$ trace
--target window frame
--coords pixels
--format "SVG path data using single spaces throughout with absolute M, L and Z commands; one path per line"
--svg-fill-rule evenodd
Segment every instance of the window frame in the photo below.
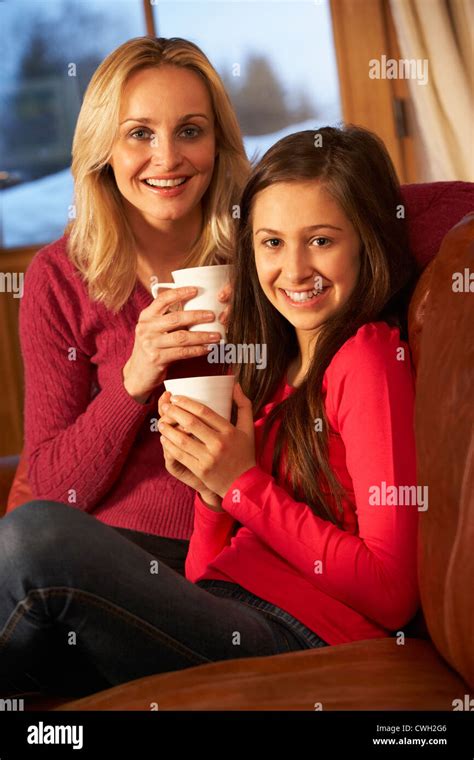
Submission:
M 411 131 L 413 124 L 411 116 L 411 103 L 407 83 L 405 79 L 369 79 L 369 60 L 380 59 L 381 55 L 398 60 L 401 58 L 392 16 L 388 0 L 330 0 L 336 58 L 338 67 L 341 100 L 344 122 L 364 127 L 376 133 L 385 143 L 401 183 L 417 182 L 419 171 L 415 158 L 414 141 Z

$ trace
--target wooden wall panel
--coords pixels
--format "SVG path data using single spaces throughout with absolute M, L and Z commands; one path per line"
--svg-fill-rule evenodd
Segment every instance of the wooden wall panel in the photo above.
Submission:
M 1 291 L 0 296 L 0 375 L 1 379 L 0 392 L 0 456 L 16 455 L 21 451 L 23 443 L 23 402 L 24 394 L 23 369 L 18 332 L 18 319 L 20 304 L 20 298 L 14 298 L 12 293 Z M 30 262 L 39 247 L 35 246 L 29 248 L 0 250 L 0 272 L 5 273 L 25 273 Z

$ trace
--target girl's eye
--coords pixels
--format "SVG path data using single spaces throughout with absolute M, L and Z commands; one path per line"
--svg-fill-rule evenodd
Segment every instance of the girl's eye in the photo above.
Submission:
M 317 244 L 317 247 L 324 247 L 329 243 L 331 242 L 328 238 L 324 237 L 316 237 L 312 242 Z
M 196 127 L 186 127 L 186 128 L 182 130 L 182 134 L 187 133 L 186 136 L 187 139 L 197 137 L 202 130 L 200 128 Z
M 142 140 L 144 135 L 149 136 L 149 130 L 141 128 L 138 128 L 131 133 L 131 137 L 133 137 L 137 139 L 138 140 Z
M 268 239 L 263 241 L 264 245 L 271 248 L 275 248 L 280 243 L 280 240 L 277 238 L 271 238 L 273 239 Z M 269 243 L 276 243 L 277 245 L 266 245 Z

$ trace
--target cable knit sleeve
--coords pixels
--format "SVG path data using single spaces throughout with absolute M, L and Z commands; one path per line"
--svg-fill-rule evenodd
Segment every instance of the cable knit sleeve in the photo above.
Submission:
M 140 426 L 151 407 L 151 403 L 143 405 L 135 401 L 124 389 L 121 369 L 109 378 L 109 382 L 93 397 L 94 366 L 90 356 L 91 350 L 81 332 L 84 305 L 78 290 L 84 284 L 71 276 L 47 256 L 47 249 L 41 249 L 32 262 L 25 277 L 25 290 L 20 309 L 20 339 L 25 375 L 25 399 L 24 416 L 25 448 L 29 466 L 28 474 L 34 497 L 64 502 L 90 512 L 116 481 Z

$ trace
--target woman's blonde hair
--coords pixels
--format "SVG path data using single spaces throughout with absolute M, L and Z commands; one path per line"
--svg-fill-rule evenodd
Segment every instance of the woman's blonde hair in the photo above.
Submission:
M 74 136 L 72 154 L 72 173 L 74 177 L 76 218 L 66 228 L 69 256 L 86 281 L 90 298 L 117 312 L 126 303 L 136 285 L 137 265 L 133 234 L 125 214 L 122 196 L 117 187 L 113 172 L 109 164 L 112 148 L 118 133 L 120 104 L 123 87 L 129 77 L 138 70 L 168 64 L 192 70 L 202 77 L 209 91 L 214 112 L 217 154 L 212 179 L 202 199 L 203 219 L 202 232 L 182 267 L 226 262 L 231 258 L 233 246 L 232 205 L 238 204 L 241 191 L 249 172 L 249 165 L 236 115 L 221 79 L 203 52 L 195 44 L 180 38 L 157 38 L 145 36 L 132 39 L 121 45 L 100 64 L 89 83 L 79 115 Z

